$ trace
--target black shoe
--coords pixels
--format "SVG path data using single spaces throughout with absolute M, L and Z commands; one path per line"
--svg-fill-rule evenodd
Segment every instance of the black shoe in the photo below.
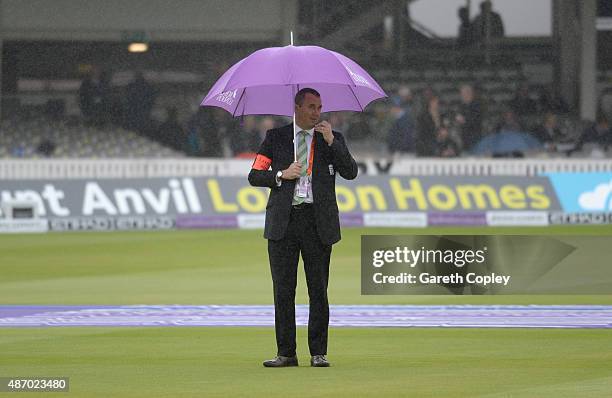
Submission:
M 276 358 L 269 360 L 264 361 L 263 364 L 264 367 L 283 367 L 298 366 L 298 361 L 296 356 L 291 357 L 281 356 L 277 356 Z
M 316 355 L 311 357 L 311 366 L 314 367 L 328 367 L 331 365 L 330 364 L 326 358 L 325 355 Z

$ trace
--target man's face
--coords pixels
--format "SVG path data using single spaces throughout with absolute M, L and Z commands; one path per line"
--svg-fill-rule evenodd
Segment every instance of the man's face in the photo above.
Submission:
M 296 123 L 302 127 L 302 128 L 309 129 L 313 128 L 319 121 L 322 108 L 321 98 L 307 92 L 304 98 L 302 105 L 295 105 Z
M 465 86 L 461 86 L 460 90 L 460 94 L 461 98 L 464 103 L 470 103 L 474 98 L 474 94 L 473 90 L 471 86 L 463 85 Z

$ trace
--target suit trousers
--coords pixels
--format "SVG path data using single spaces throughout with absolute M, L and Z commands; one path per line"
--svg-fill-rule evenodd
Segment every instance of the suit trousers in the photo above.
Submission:
M 329 274 L 329 266 L 332 246 L 323 244 L 318 236 L 315 220 L 314 207 L 310 205 L 300 209 L 293 207 L 291 213 L 287 231 L 284 238 L 279 240 L 268 240 L 268 251 L 273 284 L 275 311 L 275 327 L 278 355 L 285 356 L 296 356 L 296 346 L 295 294 L 297 283 L 297 271 L 300 252 L 304 265 L 309 298 L 308 342 L 311 355 L 327 355 L 327 350 L 329 315 L 329 309 L 327 293 Z

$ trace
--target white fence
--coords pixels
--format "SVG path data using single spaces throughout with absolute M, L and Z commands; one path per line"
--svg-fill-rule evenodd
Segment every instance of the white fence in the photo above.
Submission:
M 7 159 L 0 161 L 0 180 L 86 178 L 131 178 L 185 176 L 246 176 L 252 164 L 252 160 L 216 159 L 48 159 L 23 160 Z M 406 175 L 474 175 L 478 176 L 507 175 L 529 176 L 549 172 L 612 172 L 612 159 L 541 159 L 439 159 L 389 158 L 377 159 L 358 159 L 361 173 L 370 175 L 381 174 Z
M 471 158 L 473 159 L 401 159 L 395 162 L 390 169 L 390 174 L 405 175 L 446 175 L 487 176 L 504 175 L 531 176 L 549 172 L 612 172 L 612 159 L 599 159 L 595 160 L 583 159 L 489 159 Z

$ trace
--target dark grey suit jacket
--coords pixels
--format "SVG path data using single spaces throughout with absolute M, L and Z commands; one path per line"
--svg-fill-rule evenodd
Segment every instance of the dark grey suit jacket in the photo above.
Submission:
M 312 182 L 313 204 L 317 230 L 322 243 L 328 245 L 338 242 L 341 237 L 339 222 L 339 216 L 335 193 L 335 180 L 337 172 L 348 181 L 357 177 L 358 171 L 357 164 L 347 148 L 343 135 L 339 132 L 333 131 L 334 139 L 331 146 L 326 143 L 321 133 L 315 131 L 313 141 L 315 146 L 312 171 Z M 266 210 L 264 237 L 271 240 L 279 240 L 285 236 L 290 216 L 296 180 L 283 180 L 281 186 L 277 186 L 275 178 L 277 171 L 286 169 L 294 160 L 293 137 L 293 123 L 286 126 L 268 131 L 257 155 L 271 160 L 270 168 L 266 170 L 261 170 L 256 161 L 248 176 L 249 183 L 254 186 L 272 188 Z

